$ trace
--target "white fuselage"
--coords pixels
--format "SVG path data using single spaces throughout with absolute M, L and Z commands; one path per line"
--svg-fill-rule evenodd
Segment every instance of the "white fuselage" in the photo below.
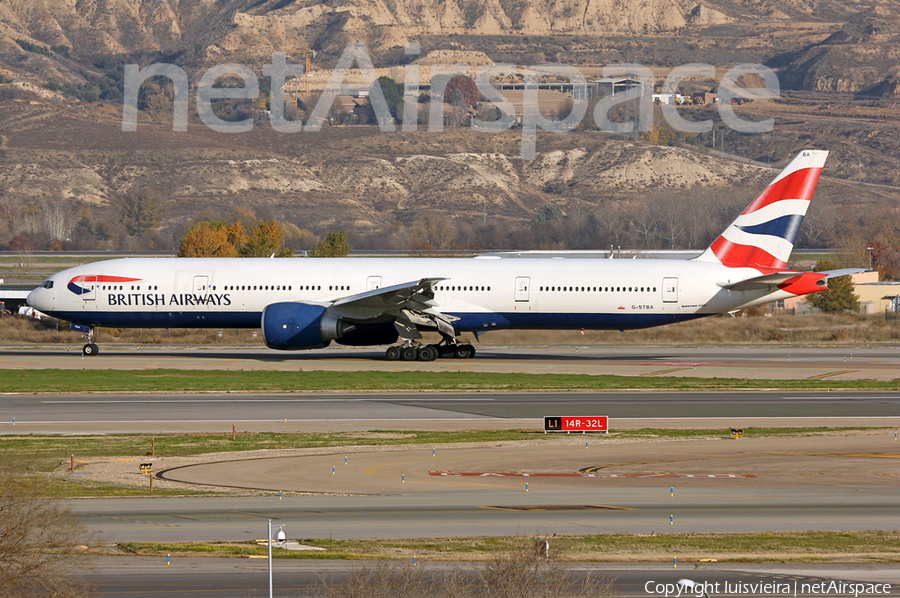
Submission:
M 127 327 L 259 327 L 262 310 L 272 303 L 301 302 L 327 306 L 336 301 L 365 291 L 428 278 L 442 278 L 434 287 L 436 310 L 453 316 L 456 332 L 504 329 L 619 329 L 642 328 L 723 313 L 792 296 L 785 291 L 733 291 L 718 286 L 760 275 L 753 268 L 728 268 L 716 263 L 670 259 L 515 258 L 486 256 L 473 258 L 130 258 L 91 263 L 57 273 L 29 295 L 28 304 L 45 313 L 83 325 Z

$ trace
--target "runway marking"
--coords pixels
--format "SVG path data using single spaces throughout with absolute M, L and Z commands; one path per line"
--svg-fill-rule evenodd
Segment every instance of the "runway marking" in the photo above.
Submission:
M 849 395 L 827 396 L 821 395 L 823 396 L 782 396 L 781 399 L 786 400 L 835 400 L 858 399 L 883 400 L 896 400 L 900 398 L 896 395 L 887 396 L 867 395 Z
M 694 369 L 690 367 L 678 367 L 673 369 L 662 370 L 640 374 L 640 376 L 645 377 L 664 374 L 671 373 L 684 370 Z
M 711 365 L 715 362 L 653 362 L 647 363 L 641 365 L 657 365 L 680 366 L 689 366 L 694 367 L 702 365 Z M 723 362 L 716 362 L 719 363 L 725 363 Z
M 817 380 L 829 377 L 841 375 L 851 373 L 857 372 L 860 370 L 843 370 L 839 371 L 824 373 L 808 377 L 807 380 Z
M 896 453 L 876 453 L 844 453 L 836 454 L 837 456 L 856 457 L 881 458 L 887 458 L 900 459 L 900 454 Z
M 541 511 L 575 511 L 598 510 L 616 510 L 633 511 L 639 509 L 615 506 L 597 505 L 528 505 L 526 506 L 485 506 L 479 507 L 486 509 L 512 511 L 520 512 Z
M 429 471 L 429 476 L 448 477 L 546 477 L 571 478 L 598 478 L 603 479 L 626 478 L 631 479 L 654 478 L 705 479 L 749 479 L 758 477 L 751 474 L 695 474 L 673 473 L 555 473 L 498 472 L 469 472 Z
M 17 421 L 17 425 L 50 425 L 73 424 L 172 424 L 199 423 L 242 423 L 246 424 L 253 423 L 283 423 L 285 418 L 276 418 L 272 419 L 255 419 L 195 420 L 48 420 Z M 505 419 L 492 416 L 473 416 L 466 418 L 396 418 L 390 417 L 359 419 L 335 418 L 311 419 L 297 419 L 287 418 L 287 423 L 343 422 L 357 422 L 361 423 L 372 422 L 407 422 L 481 422 Z M 0 426 L 11 425 L 6 422 L 0 422 Z
M 107 516 L 108 520 L 109 519 L 131 523 L 136 523 L 144 525 L 150 525 L 154 526 L 174 528 L 178 528 L 183 527 L 179 525 L 159 523 L 126 518 L 111 516 Z
M 420 403 L 445 402 L 492 402 L 497 399 L 480 397 L 476 398 L 419 398 L 361 397 L 359 398 L 332 398 L 310 399 L 299 398 L 285 399 L 255 399 L 251 398 L 239 399 L 157 399 L 117 400 L 49 400 L 41 401 L 41 404 L 141 404 L 148 403 L 152 404 L 169 403 L 177 404 L 182 403 L 197 403 L 201 404 L 222 403 L 303 403 L 336 402 L 395 402 L 399 401 Z

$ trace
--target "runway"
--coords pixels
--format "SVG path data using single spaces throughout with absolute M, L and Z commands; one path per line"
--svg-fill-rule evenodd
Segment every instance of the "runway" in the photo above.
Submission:
M 612 430 L 659 427 L 729 429 L 733 427 L 900 426 L 900 392 L 871 391 L 735 392 L 629 392 L 605 393 L 564 391 L 524 393 L 430 393 L 301 393 L 279 394 L 240 393 L 182 394 L 78 394 L 0 395 L 0 434 L 45 433 L 102 433 L 229 432 L 234 424 L 240 431 L 359 431 L 377 429 L 445 430 L 450 429 L 542 429 L 542 417 L 554 415 L 606 415 L 612 418 Z
M 432 362 L 389 362 L 384 359 L 383 350 L 336 347 L 313 351 L 281 352 L 256 347 L 173 347 L 104 345 L 101 341 L 101 354 L 88 358 L 81 357 L 81 345 L 43 346 L 27 348 L 6 346 L 0 350 L 0 368 L 46 369 L 148 369 L 167 368 L 208 370 L 359 371 L 460 371 L 514 373 L 601 374 L 630 376 L 771 379 L 779 380 L 808 379 L 846 380 L 861 379 L 895 380 L 900 370 L 899 346 L 793 347 L 728 346 L 724 347 L 640 347 L 631 346 L 513 347 L 478 344 L 475 359 L 442 359 Z
M 704 564 L 698 569 L 646 563 L 626 564 L 572 563 L 566 566 L 577 581 L 588 575 L 593 579 L 610 580 L 614 595 L 623 598 L 647 598 L 655 596 L 659 584 L 676 584 L 679 579 L 688 578 L 698 584 L 710 584 L 714 596 L 724 594 L 727 582 L 732 589 L 737 584 L 787 584 L 792 591 L 796 583 L 796 596 L 806 598 L 821 596 L 821 592 L 811 592 L 812 584 L 835 580 L 896 585 L 900 580 L 896 567 L 873 565 L 860 566 Z M 96 587 L 98 596 L 126 596 L 130 598 L 149 598 L 168 593 L 176 594 L 181 598 L 199 598 L 208 596 L 213 587 L 218 598 L 243 598 L 268 595 L 267 562 L 259 560 L 175 558 L 168 566 L 163 558 L 134 558 L 104 557 L 94 560 L 89 579 Z M 274 562 L 273 583 L 275 593 L 280 596 L 302 596 L 322 590 L 322 580 L 340 583 L 366 563 L 348 563 L 336 561 L 279 561 Z M 423 561 L 421 565 L 422 571 L 464 571 L 472 574 L 483 565 Z

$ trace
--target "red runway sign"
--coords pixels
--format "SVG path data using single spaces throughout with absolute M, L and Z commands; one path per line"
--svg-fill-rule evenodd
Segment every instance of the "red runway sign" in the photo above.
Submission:
M 544 431 L 563 431 L 567 432 L 608 431 L 608 416 L 544 416 Z

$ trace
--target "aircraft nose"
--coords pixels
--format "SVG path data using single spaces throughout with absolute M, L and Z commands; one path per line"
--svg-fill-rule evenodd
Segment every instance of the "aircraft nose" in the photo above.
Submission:
M 46 313 L 49 309 L 46 299 L 46 290 L 40 287 L 33 289 L 27 296 L 26 299 L 26 304 L 33 308 Z

